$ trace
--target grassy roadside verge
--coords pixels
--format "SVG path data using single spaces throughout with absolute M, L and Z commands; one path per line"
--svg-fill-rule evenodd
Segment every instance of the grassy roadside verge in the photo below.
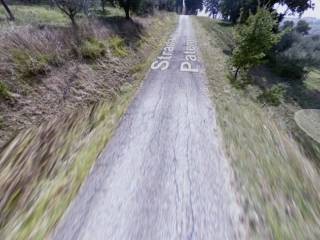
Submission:
M 94 162 L 111 136 L 113 131 L 122 115 L 126 110 L 138 86 L 148 70 L 151 63 L 175 26 L 176 16 L 172 14 L 162 14 L 154 17 L 140 41 L 138 49 L 127 55 L 132 64 L 127 64 L 134 81 L 123 84 L 113 99 L 88 108 L 82 109 L 71 115 L 66 116 L 41 125 L 40 127 L 24 131 L 8 143 L 0 156 L 0 186 L 4 194 L 1 198 L 0 239 L 44 239 L 60 218 L 74 197 Z
M 66 26 L 69 24 L 69 20 L 66 15 L 54 8 L 44 4 L 42 5 L 36 5 L 28 4 L 30 5 L 16 4 L 18 5 L 12 4 L 14 5 L 10 5 L 10 8 L 16 18 L 15 25 L 38 24 L 36 25 L 47 24 L 57 26 Z M 123 9 L 106 6 L 105 9 L 106 10 L 105 14 L 100 13 L 101 17 L 102 16 L 106 15 L 110 17 L 117 16 L 124 16 L 124 12 Z M 11 23 L 6 20 L 6 14 L 5 10 L 1 5 L 0 12 L 0 27 L 6 27 L 11 26 Z M 90 9 L 95 12 L 99 11 L 95 9 Z M 82 18 L 81 14 L 78 18 Z
M 242 205 L 246 214 L 246 221 L 250 227 L 250 239 L 319 239 L 320 233 L 320 178 L 316 169 L 300 150 L 296 142 L 278 127 L 268 112 L 264 111 L 261 105 L 248 96 L 245 91 L 235 89 L 231 84 L 227 76 L 228 70 L 227 62 L 230 49 L 232 27 L 220 22 L 213 21 L 207 18 L 195 18 L 194 22 L 200 48 L 209 82 L 209 87 L 217 113 L 219 124 L 223 134 L 226 152 L 234 169 Z

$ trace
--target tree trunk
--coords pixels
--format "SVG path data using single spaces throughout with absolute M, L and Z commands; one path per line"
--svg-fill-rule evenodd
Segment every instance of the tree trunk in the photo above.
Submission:
M 127 0 L 124 7 L 126 18 L 126 19 L 130 19 L 130 0 Z
M 235 75 L 235 80 L 237 80 L 238 75 L 240 68 L 239 66 L 236 70 Z
M 81 41 L 79 30 L 79 27 L 77 23 L 74 15 L 69 15 L 70 21 L 71 19 L 72 26 L 72 30 L 74 35 L 77 42 L 80 43 Z
M 126 14 L 126 19 L 130 19 L 130 7 L 128 2 L 124 8 L 124 10 Z
M 105 13 L 106 12 L 105 9 L 105 0 L 101 0 L 102 12 Z
M 89 14 L 89 1 L 85 0 L 83 2 L 83 10 L 85 15 L 88 16 Z
M 14 21 L 15 19 L 15 18 L 8 6 L 5 2 L 4 0 L 0 0 L 0 1 L 4 7 L 7 12 L 9 16 L 9 20 L 11 21 Z

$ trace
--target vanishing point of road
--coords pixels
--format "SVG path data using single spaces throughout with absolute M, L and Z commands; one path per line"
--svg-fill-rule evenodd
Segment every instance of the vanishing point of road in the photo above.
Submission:
M 50 238 L 54 240 L 202 240 L 222 240 L 235 239 L 237 234 L 234 222 L 235 216 L 233 209 L 236 204 L 230 183 L 230 172 L 228 163 L 224 155 L 214 110 L 207 91 L 205 74 L 199 59 L 197 45 L 190 17 L 181 15 L 177 28 L 164 47 L 162 52 L 152 65 L 151 69 L 137 93 L 127 112 L 122 119 L 112 138 L 95 164 L 79 192 Z

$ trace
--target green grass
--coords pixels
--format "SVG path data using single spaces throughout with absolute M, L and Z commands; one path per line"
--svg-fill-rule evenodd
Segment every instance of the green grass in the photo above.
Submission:
M 51 57 L 50 55 L 37 52 L 32 52 L 28 50 L 20 49 L 12 49 L 11 52 L 11 57 L 14 64 L 17 72 L 23 77 L 30 78 L 28 77 L 33 77 L 39 75 L 45 75 L 48 70 L 48 65 L 50 61 Z
M 94 60 L 98 58 L 103 56 L 106 52 L 106 48 L 104 44 L 98 40 L 94 38 L 90 38 L 90 39 L 83 41 L 83 42 L 80 47 L 80 52 L 83 57 L 83 58 L 88 59 Z
M 64 25 L 68 23 L 69 23 L 69 19 L 60 10 L 56 8 L 50 8 L 49 6 L 41 5 L 43 6 L 27 5 L 11 5 L 10 8 L 14 15 L 16 19 L 15 23 L 19 25 L 32 24 L 41 24 Z M 5 18 L 5 12 L 4 8 L 0 5 L 0 17 Z M 1 23 L 0 21 L 0 25 L 4 23 Z
M 125 44 L 123 39 L 118 36 L 113 36 L 108 38 L 107 42 L 111 49 L 114 55 L 119 57 L 123 57 L 127 56 L 127 52 L 125 48 Z
M 273 106 L 279 106 L 283 100 L 286 89 L 284 85 L 280 84 L 276 84 L 269 88 L 265 89 L 263 93 L 259 96 L 259 99 L 263 102 L 265 102 Z
M 313 69 L 308 75 L 304 83 L 307 89 L 311 90 L 315 90 L 320 91 L 320 69 Z
M 250 88 L 244 90 L 234 88 L 227 77 L 229 73 L 228 61 L 229 45 L 224 39 L 233 39 L 229 26 L 224 27 L 221 23 L 205 18 L 195 18 L 194 22 L 205 67 L 209 82 L 209 88 L 217 114 L 217 120 L 222 131 L 226 152 L 234 170 L 241 200 L 245 213 L 245 218 L 250 227 L 249 239 L 315 239 L 319 239 L 320 233 L 320 177 L 317 170 L 310 160 L 305 157 L 297 143 L 284 132 L 273 119 L 274 112 L 265 110 L 256 100 L 249 97 L 247 93 Z M 250 218 L 256 214 L 258 218 Z

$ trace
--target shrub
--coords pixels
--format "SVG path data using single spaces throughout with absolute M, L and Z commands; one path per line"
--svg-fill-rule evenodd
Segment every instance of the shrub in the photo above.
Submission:
M 103 43 L 99 42 L 97 39 L 93 38 L 89 38 L 83 42 L 80 48 L 80 51 L 83 58 L 93 60 L 98 58 L 104 55 L 106 51 L 105 52 L 105 47 Z
M 11 58 L 15 66 L 16 71 L 19 73 L 24 77 L 30 77 L 39 75 L 43 75 L 47 73 L 49 69 L 48 64 L 50 60 L 50 56 L 46 54 L 38 53 L 31 53 L 30 51 L 22 49 L 12 49 L 11 52 Z
M 259 96 L 259 99 L 262 101 L 274 106 L 279 106 L 284 96 L 286 89 L 284 85 L 282 84 L 277 84 L 268 89 L 265 89 L 262 95 Z
M 124 40 L 121 38 L 117 36 L 113 36 L 109 38 L 109 41 L 110 47 L 114 55 L 121 57 L 123 57 L 127 55 L 127 53 L 125 47 Z

